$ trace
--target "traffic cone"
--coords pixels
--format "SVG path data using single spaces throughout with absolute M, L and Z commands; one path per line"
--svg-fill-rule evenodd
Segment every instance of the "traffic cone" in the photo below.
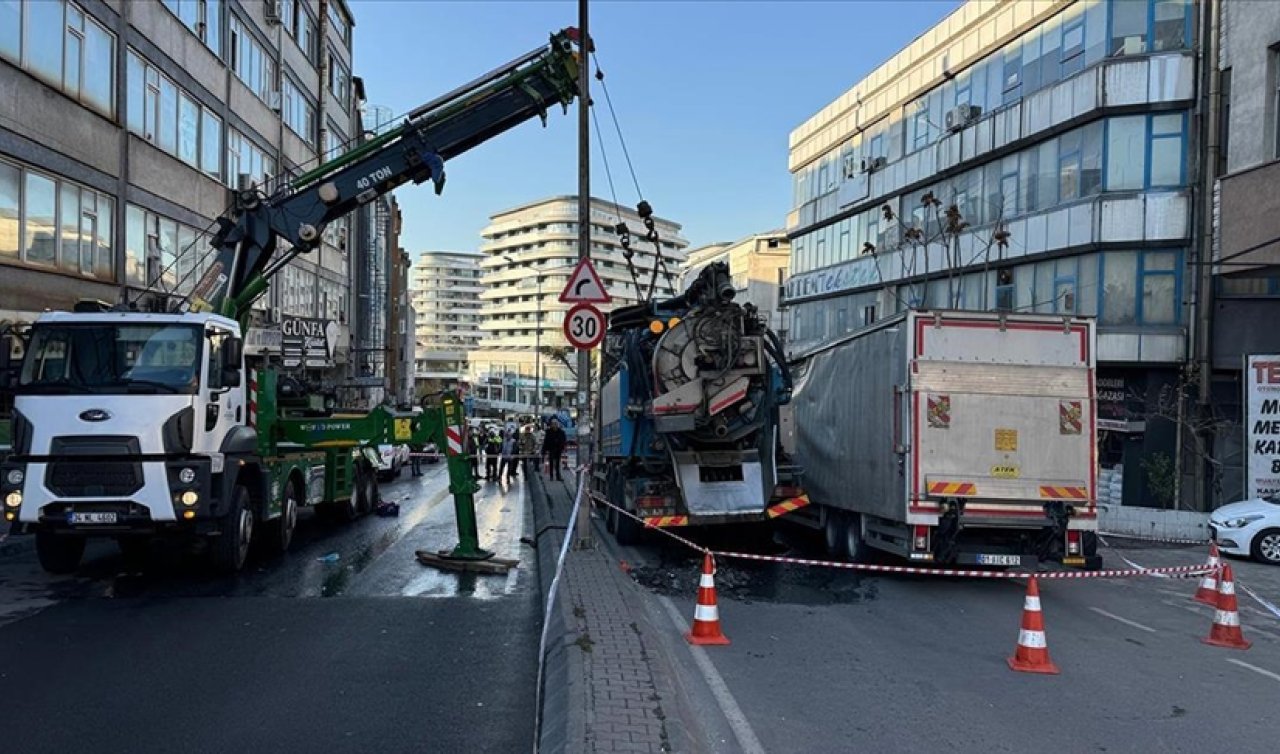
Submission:
M 1245 650 L 1251 646 L 1251 642 L 1244 639 L 1241 628 L 1232 570 L 1230 565 L 1225 565 L 1220 576 L 1217 607 L 1210 635 L 1201 640 L 1205 643 L 1215 646 Z
M 1196 593 L 1193 598 L 1197 602 L 1216 607 L 1218 603 L 1217 584 L 1221 561 L 1215 541 L 1211 543 L 1209 560 L 1207 565 L 1212 568 L 1201 580 Z
M 727 645 L 731 642 L 722 633 L 719 620 L 714 581 L 714 561 L 708 552 L 704 557 L 704 565 L 700 580 L 694 619 L 691 631 L 684 636 L 691 645 Z
M 1051 660 L 1048 652 L 1041 610 L 1038 583 L 1033 575 L 1029 580 L 1020 630 L 1015 655 L 1006 659 L 1010 667 L 1014 671 L 1047 674 L 1059 674 L 1060 670 Z

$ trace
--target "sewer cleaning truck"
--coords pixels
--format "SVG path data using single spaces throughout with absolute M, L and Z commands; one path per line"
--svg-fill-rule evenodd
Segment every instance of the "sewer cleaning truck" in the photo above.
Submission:
M 792 354 L 794 420 L 783 442 L 805 470 L 804 483 L 812 504 L 797 519 L 821 530 L 829 555 L 861 561 L 878 549 L 916 562 L 1021 567 L 1047 561 L 1098 568 L 1096 495 L 1095 322 L 1090 318 L 1031 314 L 912 310 L 895 315 L 807 353 Z
M 675 527 L 767 521 L 806 505 L 799 483 L 799 469 L 780 452 L 781 409 L 790 401 L 791 380 L 779 339 L 766 325 L 753 306 L 737 303 L 728 265 L 718 261 L 705 267 L 684 293 L 673 298 L 621 307 L 611 312 L 601 357 L 598 418 L 600 440 L 592 470 L 595 491 L 640 520 L 606 509 L 606 526 L 622 544 L 635 542 L 645 527 Z
M 289 547 L 299 508 L 314 506 L 350 520 L 372 508 L 377 498 L 378 443 L 435 443 L 449 452 L 450 486 L 459 509 L 459 558 L 481 558 L 470 504 L 475 485 L 461 454 L 465 433 L 462 404 L 454 395 L 420 414 L 377 408 L 367 413 L 318 412 L 304 389 L 270 369 L 248 370 L 242 353 L 252 305 L 267 291 L 271 279 L 301 254 L 317 249 L 326 225 L 404 184 L 431 181 L 439 194 L 444 186 L 444 161 L 559 106 L 566 109 L 575 97 L 579 60 L 576 29 L 553 33 L 549 43 L 413 110 L 402 124 L 268 192 L 253 184 L 232 191 L 232 206 L 216 223 L 209 266 L 186 295 L 156 293 L 141 308 L 82 301 L 73 311 L 43 313 L 22 336 L 23 348 L 0 342 L 0 384 L 14 393 L 10 454 L 0 467 L 0 500 L 12 534 L 34 534 L 39 561 L 48 572 L 67 573 L 77 569 L 89 537 L 115 537 L 127 552 L 154 537 L 206 539 L 215 566 L 226 572 L 242 568 L 252 541 L 281 552 Z M 10 354 L 24 352 L 20 365 L 8 364 Z

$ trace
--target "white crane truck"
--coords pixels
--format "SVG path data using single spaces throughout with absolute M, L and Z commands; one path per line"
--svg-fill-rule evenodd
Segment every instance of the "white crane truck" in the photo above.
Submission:
M 288 405 L 307 401 L 269 369 L 248 373 L 241 348 L 252 304 L 267 290 L 270 279 L 298 255 L 315 249 L 327 224 L 405 183 L 432 180 L 438 194 L 444 186 L 443 162 L 537 116 L 545 122 L 548 108 L 569 105 L 575 97 L 579 60 L 576 29 L 553 33 L 550 43 L 416 109 L 401 125 L 267 194 L 254 187 L 233 192 L 233 208 L 220 219 L 212 243 L 215 260 L 186 297 L 157 297 L 156 312 L 84 302 L 73 311 L 42 314 L 24 335 L 23 360 L 9 365 L 10 343 L 0 344 L 0 382 L 15 393 L 11 453 L 0 467 L 0 501 L 13 534 L 34 534 L 39 561 L 47 571 L 65 573 L 77 569 L 88 537 L 116 537 L 126 550 L 156 536 L 207 538 L 215 565 L 226 572 L 241 569 L 253 539 L 282 551 L 289 546 L 300 507 L 321 505 L 348 519 L 372 508 L 376 497 L 377 443 L 433 442 L 449 449 L 451 490 L 459 507 L 460 557 L 480 557 L 470 501 L 475 486 L 461 453 L 464 420 L 457 397 L 446 396 L 440 410 L 398 415 L 381 408 L 367 414 L 290 413 Z

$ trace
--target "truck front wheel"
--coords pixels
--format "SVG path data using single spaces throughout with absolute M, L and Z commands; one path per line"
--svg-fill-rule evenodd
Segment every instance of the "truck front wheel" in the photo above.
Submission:
M 45 571 L 55 574 L 69 574 L 76 571 L 82 558 L 86 543 L 85 537 L 76 535 L 58 535 L 52 532 L 41 531 L 36 533 L 36 549 L 39 562 Z
M 230 509 L 219 523 L 219 533 L 212 544 L 211 553 L 214 568 L 224 573 L 234 573 L 239 571 L 246 562 L 254 530 L 254 519 L 248 492 L 243 486 L 237 485 L 233 491 Z

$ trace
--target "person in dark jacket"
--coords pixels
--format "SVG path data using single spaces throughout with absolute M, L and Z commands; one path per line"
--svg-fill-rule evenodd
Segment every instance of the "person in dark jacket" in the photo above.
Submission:
M 479 476 L 480 450 L 481 451 L 479 438 L 480 432 L 479 428 L 469 428 L 467 434 L 466 453 L 467 453 L 473 479 L 478 480 Z
M 486 480 L 491 481 L 497 481 L 499 473 L 499 458 L 502 448 L 502 438 L 496 426 L 490 428 L 485 442 Z
M 549 478 L 561 481 L 561 460 L 567 441 L 565 433 L 557 420 L 552 419 L 544 437 L 542 449 L 542 454 L 547 457 L 549 466 Z

